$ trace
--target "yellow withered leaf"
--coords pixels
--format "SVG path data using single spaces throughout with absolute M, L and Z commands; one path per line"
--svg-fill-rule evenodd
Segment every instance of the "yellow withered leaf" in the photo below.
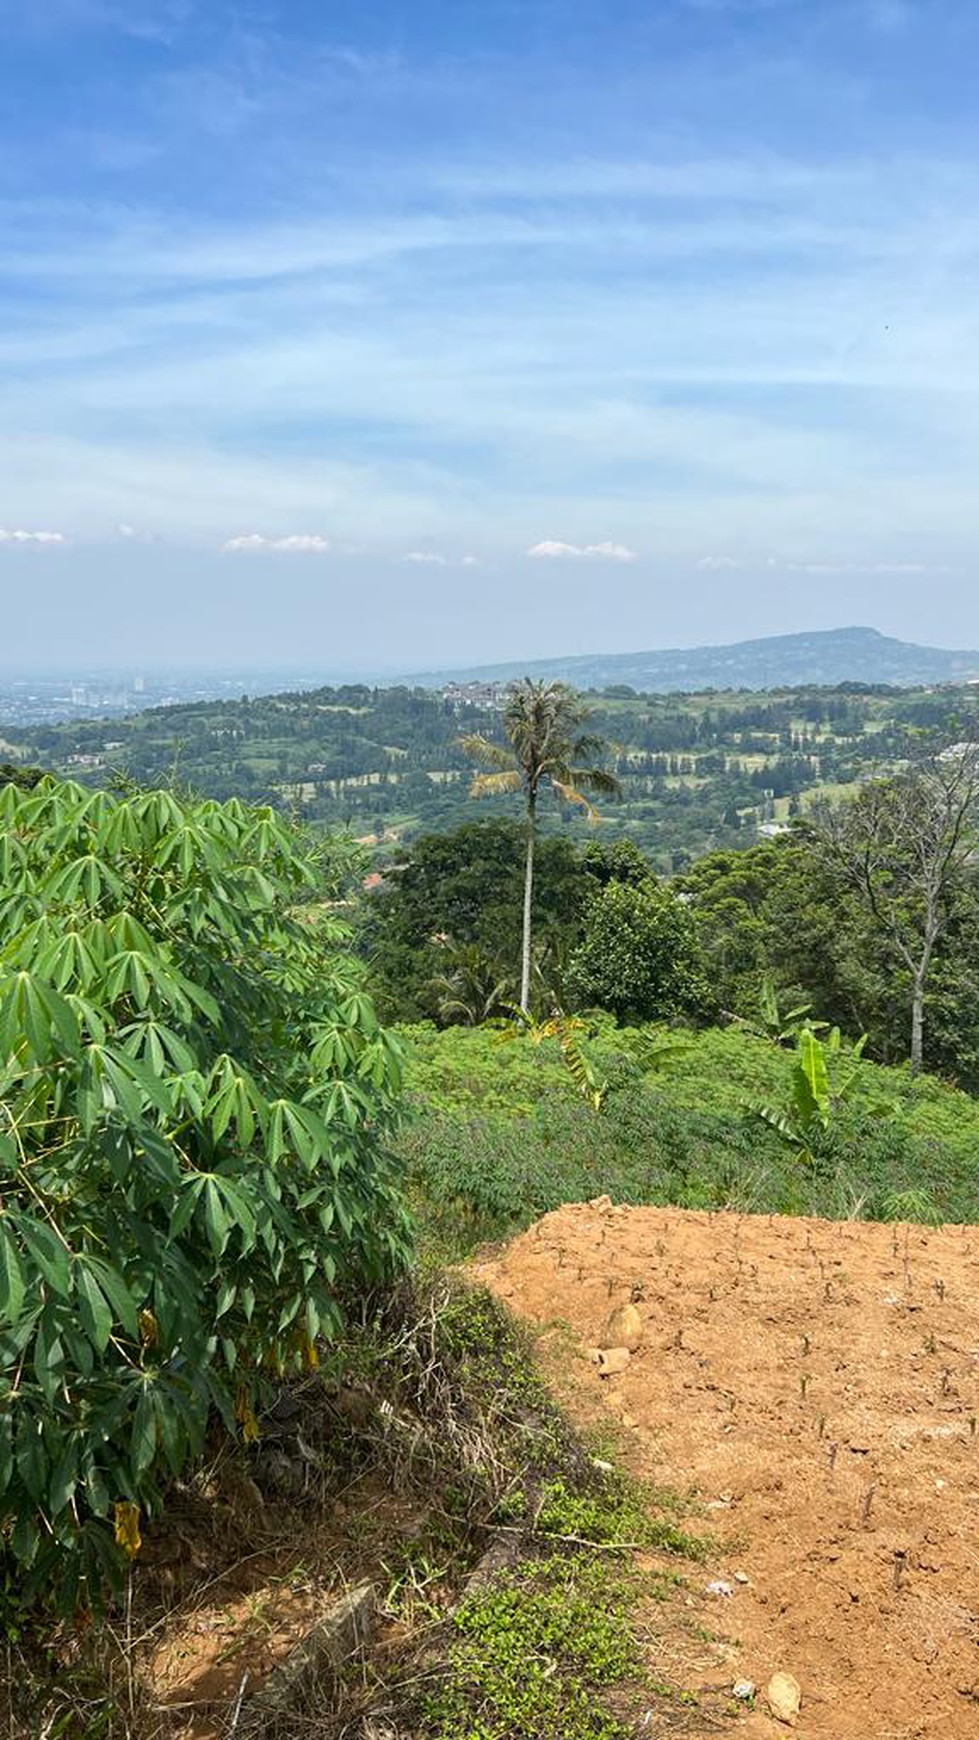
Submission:
M 256 1442 L 260 1435 L 260 1431 L 257 1419 L 254 1412 L 250 1393 L 245 1386 L 241 1386 L 237 1392 L 236 1403 L 236 1417 L 242 1426 L 244 1443 Z
M 142 1544 L 139 1525 L 140 1511 L 138 1506 L 128 1501 L 117 1501 L 114 1505 L 114 1530 L 116 1543 L 122 1548 L 130 1559 L 134 1559 L 139 1552 Z

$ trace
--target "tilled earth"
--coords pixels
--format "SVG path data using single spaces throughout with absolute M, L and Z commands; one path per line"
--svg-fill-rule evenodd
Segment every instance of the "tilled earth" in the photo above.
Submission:
M 797 1732 L 804 1740 L 956 1740 L 979 1735 L 979 1228 L 928 1228 L 618 1207 L 601 1199 L 552 1213 L 475 1271 L 515 1312 L 541 1328 L 544 1364 L 564 1404 L 580 1422 L 617 1421 L 631 1467 L 656 1485 L 695 1491 L 719 1550 L 703 1574 L 703 1622 L 726 1640 L 723 1673 L 759 1684 L 757 1706 L 737 1731 L 758 1736 L 788 1732 L 764 1714 L 763 1688 L 776 1670 L 793 1674 L 803 1689 Z M 621 1374 L 602 1377 L 590 1356 L 613 1309 L 631 1300 L 641 1313 L 642 1340 Z M 733 1592 L 707 1593 L 715 1581 Z

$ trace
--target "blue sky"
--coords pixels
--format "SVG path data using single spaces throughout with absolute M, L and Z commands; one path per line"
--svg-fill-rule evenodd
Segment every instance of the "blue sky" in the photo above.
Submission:
M 977 179 L 979 7 L 958 0 L 376 0 L 0 0 L 0 595 L 4 664 L 50 657 L 400 668 L 502 657 L 712 641 L 857 621 L 930 642 L 978 646 L 979 183 Z

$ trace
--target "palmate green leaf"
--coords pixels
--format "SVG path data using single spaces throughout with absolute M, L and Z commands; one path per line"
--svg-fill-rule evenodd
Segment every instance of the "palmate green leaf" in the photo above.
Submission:
M 85 933 L 74 928 L 63 932 L 37 955 L 35 965 L 38 972 L 60 991 L 86 992 L 98 984 L 104 963 L 93 951 Z
M 222 842 L 217 842 L 206 830 L 186 821 L 182 822 L 159 841 L 156 854 L 157 860 L 161 865 L 177 868 L 184 877 L 190 876 L 196 867 L 205 866 L 211 870 L 227 863 L 227 850 Z
M 76 1286 L 78 1311 L 84 1330 L 98 1353 L 103 1353 L 108 1345 L 113 1323 L 113 1313 L 91 1269 L 82 1259 L 76 1264 Z
M 15 1468 L 29 1496 L 40 1507 L 46 1495 L 49 1467 L 43 1439 L 43 1421 L 25 1406 L 18 1410 L 15 1438 Z
M 300 1105 L 291 1100 L 281 1098 L 269 1104 L 265 1130 L 266 1149 L 270 1160 L 275 1165 L 284 1155 L 295 1154 L 310 1171 L 330 1148 L 330 1138 L 326 1123 L 309 1107 Z
M 50 901 L 61 907 L 86 907 L 92 911 L 103 902 L 118 901 L 123 893 L 122 881 L 110 864 L 91 852 L 81 857 L 72 858 L 45 881 L 44 892 Z
M 136 951 L 126 950 L 119 953 L 108 963 L 105 976 L 105 994 L 112 1003 L 125 996 L 130 997 L 139 1010 L 149 1007 L 152 981 L 148 968 L 148 959 Z
M 105 941 L 105 958 L 121 953 L 128 952 L 140 954 L 148 960 L 155 960 L 159 955 L 159 946 L 146 927 L 131 910 L 125 908 L 110 915 L 101 923 Z
M 11 1472 L 0 1496 L 0 1534 L 38 1578 L 59 1580 L 63 1598 L 73 1599 L 117 1560 L 111 1532 L 112 1503 L 122 1496 L 148 1513 L 158 1500 L 161 1470 L 178 1476 L 204 1434 L 211 1408 L 234 1430 L 231 1371 L 250 1384 L 262 1349 L 293 1357 L 279 1321 L 301 1322 L 308 1301 L 321 1331 L 337 1326 L 326 1290 L 390 1271 L 400 1220 L 373 1133 L 390 1121 L 395 1059 L 353 972 L 336 958 L 339 923 L 294 915 L 297 890 L 316 886 L 316 858 L 277 815 L 154 793 L 119 797 L 52 782 L 40 795 L 0 791 L 22 887 L 0 896 L 18 963 L 0 961 L 0 1014 L 5 1021 L 0 1094 L 18 1130 L 0 1129 L 0 1411 L 6 1403 L 4 1373 L 23 1373 L 14 1416 L 0 1412 L 0 1475 L 6 1434 Z M 340 1150 L 357 1162 L 357 1199 L 333 1209 Z M 335 1130 L 322 1115 L 324 1086 L 343 1087 Z M 311 1056 L 327 1031 L 337 1039 L 328 1064 Z
M 141 826 L 132 806 L 128 804 L 117 804 L 110 812 L 105 822 L 103 834 L 103 841 L 105 849 L 114 856 L 140 852 L 144 844 Z
M 239 1146 L 246 1151 L 251 1147 L 257 1127 L 267 1119 L 269 1109 L 267 1103 L 250 1074 L 226 1054 L 217 1059 L 211 1073 L 211 1090 L 205 1104 L 204 1111 L 210 1122 L 215 1139 L 219 1140 L 234 1121 Z
M 59 1297 L 66 1300 L 71 1299 L 72 1287 L 70 1251 L 61 1237 L 49 1226 L 26 1212 L 19 1217 L 18 1231 L 24 1247 L 36 1265 L 48 1287 Z
M 51 1475 L 48 1488 L 48 1510 L 52 1518 L 56 1519 L 69 1505 L 74 1495 L 78 1479 L 78 1442 L 73 1436 L 68 1441 L 60 1458 Z
M 24 1302 L 26 1286 L 23 1266 L 13 1235 L 4 1219 L 0 1219 L 0 1321 L 14 1323 L 19 1319 Z
M 324 1097 L 324 1110 L 328 1121 L 338 1121 L 350 1129 L 355 1128 L 363 1119 L 365 1111 L 365 1101 L 359 1088 L 344 1079 L 333 1083 Z
M 195 1055 L 189 1044 L 182 1039 L 175 1029 L 150 1016 L 121 1031 L 120 1035 L 122 1046 L 127 1055 L 146 1065 L 158 1077 L 175 1070 L 184 1075 L 194 1073 Z
M 139 1477 L 149 1469 L 156 1455 L 158 1430 L 158 1417 L 153 1394 L 148 1385 L 141 1389 L 134 1413 L 129 1453 L 135 1475 Z
M 59 1056 L 77 1056 L 81 1042 L 77 1014 L 62 994 L 30 972 L 21 969 L 0 980 L 0 1059 L 22 1051 L 35 1063 L 44 1064 Z
M 133 1296 L 124 1278 L 114 1266 L 100 1257 L 90 1254 L 85 1259 L 86 1266 L 110 1304 L 116 1320 L 131 1339 L 136 1340 L 139 1334 L 138 1319 L 138 1301 Z

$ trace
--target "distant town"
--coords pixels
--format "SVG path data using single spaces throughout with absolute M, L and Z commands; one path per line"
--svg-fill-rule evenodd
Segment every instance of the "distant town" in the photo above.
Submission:
M 0 670 L 0 726 L 30 726 L 99 718 L 124 717 L 147 709 L 205 701 L 240 699 L 243 695 L 263 694 L 289 687 L 308 689 L 324 681 L 323 676 L 275 671 L 217 672 L 186 670 L 106 671 L 47 672 L 23 674 Z

